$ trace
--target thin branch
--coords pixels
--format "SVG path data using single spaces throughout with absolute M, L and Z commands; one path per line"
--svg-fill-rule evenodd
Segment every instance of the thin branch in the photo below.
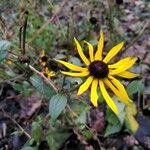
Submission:
M 25 75 L 17 75 L 19 76 L 9 79 L 5 79 L 2 81 L 0 81 L 0 84 L 4 83 L 8 83 L 12 81 L 14 81 L 18 79 L 20 79 Z
M 13 117 L 8 114 L 2 109 L 1 109 L 6 117 L 10 119 L 21 131 L 22 132 L 29 138 L 27 139 L 31 139 L 31 136 L 20 126 L 16 120 L 12 118 Z
M 58 88 L 56 88 L 56 87 L 52 81 L 52 80 L 46 78 L 43 73 L 40 72 L 33 67 L 34 66 L 29 65 L 29 68 L 34 72 L 44 79 L 46 82 L 47 83 L 54 89 L 57 94 L 58 92 Z

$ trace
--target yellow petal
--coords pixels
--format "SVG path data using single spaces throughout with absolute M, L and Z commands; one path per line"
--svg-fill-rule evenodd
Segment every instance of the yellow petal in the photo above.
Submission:
M 102 60 L 102 53 L 104 45 L 104 36 L 102 30 L 100 33 L 100 38 L 98 43 L 98 47 L 96 52 L 95 55 L 95 60 Z
M 61 73 L 69 76 L 82 77 L 89 75 L 89 72 L 87 71 L 82 72 L 78 73 L 74 72 L 70 72 L 60 71 Z
M 42 50 L 40 53 L 40 57 L 46 56 L 45 55 L 45 50 Z
M 137 59 L 137 57 L 135 57 L 133 58 L 129 61 L 124 64 L 123 64 L 117 68 L 113 70 L 112 71 L 111 69 L 109 74 L 111 75 L 115 75 L 120 73 L 128 69 L 133 66 Z
M 132 102 L 128 96 L 125 90 L 123 85 L 117 80 L 114 78 L 112 79 L 111 77 L 110 81 L 107 79 L 104 80 L 104 82 L 114 93 L 114 94 L 118 96 L 120 100 L 121 101 L 127 105 L 131 105 L 132 103 Z
M 49 70 L 47 66 L 45 69 L 45 73 L 49 73 Z
M 124 44 L 124 42 L 122 42 L 112 48 L 108 53 L 104 59 L 103 61 L 106 63 L 107 63 L 120 51 Z
M 92 83 L 91 90 L 91 98 L 90 96 L 92 104 L 96 107 L 97 107 L 98 103 L 97 102 L 98 98 L 97 89 L 98 83 L 98 79 L 94 79 Z
M 117 75 L 117 76 L 129 79 L 130 79 L 140 76 L 138 74 L 127 71 L 124 71 L 118 74 Z
M 47 74 L 47 78 L 49 79 L 54 76 L 55 76 L 55 73 L 51 71 Z
M 46 66 L 46 62 L 44 62 L 40 60 L 41 61 L 39 61 L 42 66 Z
M 83 68 L 70 63 L 60 60 L 55 60 L 58 62 L 62 64 L 68 68 L 74 71 L 86 71 L 87 69 L 88 68 Z
M 77 95 L 80 95 L 86 91 L 89 87 L 93 80 L 93 76 L 89 76 L 91 77 L 88 77 L 86 81 L 81 85 L 78 91 Z
M 89 51 L 90 61 L 93 62 L 94 60 L 94 48 L 93 47 L 89 42 L 85 41 L 84 42 L 88 45 Z
M 116 86 L 115 87 L 121 92 L 119 93 L 123 93 L 122 94 L 126 100 L 127 100 L 132 103 L 132 100 L 129 98 L 127 93 L 123 85 L 120 81 L 115 78 L 111 76 L 108 77 L 110 78 L 112 83 L 114 83 L 112 84 Z M 130 103 L 129 102 L 129 104 L 130 104 Z
M 48 67 L 46 67 L 43 72 L 44 76 L 45 74 L 48 79 L 49 79 L 54 76 L 55 76 L 55 73 L 54 72 L 49 70 Z
M 117 68 L 121 66 L 122 65 L 124 65 L 132 59 L 134 57 L 127 57 L 113 64 L 109 65 L 108 64 L 108 68 Z
M 99 84 L 101 91 L 102 94 L 107 104 L 118 117 L 119 113 L 118 109 L 116 105 L 112 99 L 107 92 L 105 87 L 103 81 L 99 80 Z
M 89 61 L 84 54 L 82 49 L 79 43 L 75 37 L 74 40 L 77 46 L 78 53 L 80 57 L 86 65 L 89 65 L 91 63 Z
M 125 118 L 125 123 L 128 127 L 129 130 L 134 134 L 136 134 L 138 129 L 139 129 L 139 123 L 138 123 L 136 118 L 135 117 L 137 113 L 137 109 L 135 104 L 133 102 L 133 105 L 129 107 L 125 107 L 125 115 L 126 113 Z

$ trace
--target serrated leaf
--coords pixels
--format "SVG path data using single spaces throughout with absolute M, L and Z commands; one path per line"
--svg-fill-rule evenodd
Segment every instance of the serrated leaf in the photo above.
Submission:
M 9 47 L 10 49 L 11 43 L 9 41 L 5 40 L 1 40 L 0 43 L 0 62 L 1 62 L 6 58 L 8 51 Z
M 38 92 L 42 94 L 42 96 L 43 96 L 48 99 L 51 98 L 55 93 L 56 95 L 56 93 L 50 85 L 48 85 L 45 83 L 44 82 L 42 78 L 36 75 L 32 75 L 34 76 L 30 77 L 30 80 L 32 84 L 36 89 Z
M 54 119 L 58 119 L 57 118 L 64 109 L 66 107 L 67 103 L 67 98 L 63 95 L 58 94 L 53 96 L 52 97 L 50 100 L 49 107 L 49 111 L 52 118 L 52 119 L 56 120 Z

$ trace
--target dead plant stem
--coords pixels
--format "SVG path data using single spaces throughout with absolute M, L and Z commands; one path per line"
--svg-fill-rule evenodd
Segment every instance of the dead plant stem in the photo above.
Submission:
M 12 118 L 13 117 L 8 114 L 3 110 L 2 110 L 5 116 L 9 118 L 15 125 L 16 123 L 16 125 L 21 131 L 22 132 L 26 135 L 28 139 L 31 139 L 31 136 L 20 126 L 16 120 Z
M 58 88 L 56 88 L 56 87 L 52 81 L 51 79 L 47 79 L 44 75 L 44 74 L 35 69 L 33 66 L 29 65 L 29 68 L 34 72 L 44 79 L 46 82 L 47 83 L 53 88 L 56 93 L 58 93 Z

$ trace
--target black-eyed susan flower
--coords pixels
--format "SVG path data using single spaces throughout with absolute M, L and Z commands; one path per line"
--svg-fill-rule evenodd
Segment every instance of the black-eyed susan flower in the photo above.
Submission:
M 127 105 L 131 105 L 132 101 L 129 97 L 124 87 L 121 82 L 116 78 L 118 77 L 129 78 L 133 78 L 138 76 L 137 74 L 127 71 L 129 68 L 133 66 L 137 59 L 136 57 L 127 57 L 115 63 L 111 64 L 109 63 L 114 56 L 121 50 L 124 44 L 124 42 L 122 42 L 112 48 L 104 58 L 102 57 L 102 53 L 104 45 L 104 38 L 103 33 L 101 30 L 99 42 L 98 43 L 97 50 L 94 55 L 94 50 L 93 46 L 89 43 L 85 41 L 85 42 L 88 46 L 89 52 L 89 58 L 87 58 L 84 54 L 82 49 L 77 39 L 74 39 L 75 42 L 77 47 L 78 53 L 81 59 L 84 63 L 86 67 L 77 66 L 68 62 L 63 61 L 61 60 L 57 60 L 58 62 L 67 67 L 67 68 L 72 70 L 72 72 L 60 71 L 65 75 L 77 77 L 86 77 L 86 79 L 84 83 L 79 87 L 77 95 L 81 95 L 83 93 L 88 89 L 91 88 L 90 96 L 91 102 L 95 107 L 98 106 L 98 96 L 97 89 L 100 89 L 103 96 L 107 104 L 117 116 L 119 113 L 118 109 L 115 103 L 107 91 L 106 88 L 110 88 L 110 89 L 113 93 L 119 97 L 119 100 Z
M 40 53 L 39 63 L 43 66 L 46 66 L 46 64 L 48 60 L 48 58 L 45 53 L 45 50 L 42 50 Z
M 54 72 L 49 70 L 47 66 L 46 68 L 44 68 L 42 72 L 45 76 L 45 78 L 46 76 L 49 80 L 50 78 L 55 76 L 55 73 Z
M 48 68 L 48 57 L 45 52 L 45 50 L 42 50 L 40 53 L 40 55 L 39 62 L 42 67 L 43 67 L 42 72 L 45 76 L 45 78 L 46 76 L 49 80 L 50 78 L 55 76 L 55 73 Z

